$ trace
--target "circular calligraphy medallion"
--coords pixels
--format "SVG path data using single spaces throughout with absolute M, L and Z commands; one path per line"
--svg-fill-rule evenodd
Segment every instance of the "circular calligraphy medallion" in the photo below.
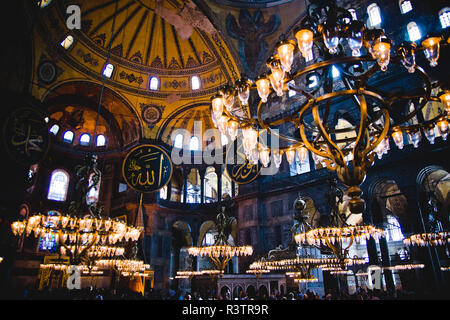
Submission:
M 56 79 L 57 75 L 57 71 L 56 67 L 53 62 L 47 61 L 43 61 L 38 67 L 38 76 L 39 80 L 47 84 L 51 83 Z
M 242 184 L 247 184 L 251 182 L 257 178 L 260 174 L 261 168 L 260 164 L 253 164 L 249 162 L 246 158 L 244 154 L 242 143 L 242 139 L 236 139 L 237 143 L 231 143 L 227 150 L 226 157 L 226 164 L 225 168 L 229 176 L 235 183 Z M 235 151 L 235 144 L 237 144 L 237 147 Z
M 6 150 L 14 160 L 26 166 L 34 164 L 40 163 L 47 154 L 50 144 L 50 136 L 47 125 L 44 120 L 44 115 L 32 108 L 27 107 L 23 107 L 14 110 L 5 121 L 3 129 L 3 139 Z
M 160 147 L 155 145 L 144 144 L 133 149 L 128 153 L 123 162 L 122 171 L 123 176 L 127 184 L 133 189 L 142 193 L 149 193 L 157 191 L 167 185 L 171 178 L 173 171 L 172 161 L 166 151 Z
M 142 116 L 144 120 L 149 126 L 153 126 L 160 121 L 162 116 L 162 112 L 160 107 L 155 105 L 149 105 L 142 108 Z

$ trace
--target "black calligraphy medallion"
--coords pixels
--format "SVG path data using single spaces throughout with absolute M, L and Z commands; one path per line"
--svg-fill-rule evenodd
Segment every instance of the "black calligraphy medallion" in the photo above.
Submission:
M 6 149 L 13 159 L 22 164 L 28 166 L 28 165 L 40 163 L 47 154 L 50 144 L 50 137 L 47 124 L 45 123 L 43 113 L 28 107 L 23 107 L 14 110 L 5 121 L 3 129 L 3 138 Z
M 124 178 L 127 184 L 133 189 L 142 193 L 148 193 L 157 191 L 167 185 L 171 178 L 173 170 L 172 162 L 169 156 L 165 150 L 158 146 L 145 144 L 132 149 L 127 155 L 123 163 L 122 172 Z
M 227 151 L 226 158 L 226 170 L 231 179 L 236 183 L 241 184 L 247 184 L 251 182 L 257 178 L 260 174 L 261 168 L 260 164 L 253 164 L 248 161 L 245 156 L 242 144 L 242 139 L 236 139 L 236 143 L 231 144 L 230 145 Z M 235 151 L 235 144 L 238 145 Z

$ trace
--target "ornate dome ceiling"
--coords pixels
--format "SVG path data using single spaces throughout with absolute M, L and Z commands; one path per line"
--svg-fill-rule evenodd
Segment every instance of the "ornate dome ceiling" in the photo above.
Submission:
M 46 8 L 39 9 L 33 38 L 34 44 L 33 95 L 44 101 L 50 96 L 55 89 L 69 83 L 78 83 L 88 81 L 101 85 L 104 80 L 105 87 L 110 89 L 134 110 L 141 132 L 138 136 L 157 139 L 160 125 L 164 122 L 181 107 L 189 109 L 189 105 L 208 103 L 210 98 L 221 85 L 237 80 L 240 75 L 233 58 L 221 35 L 202 12 L 193 2 L 134 0 L 86 0 L 70 1 L 52 1 Z M 81 7 L 81 30 L 69 30 L 66 25 L 67 7 L 75 3 Z M 108 62 L 114 67 L 111 77 L 103 79 L 102 73 Z M 73 42 L 66 50 L 60 43 L 69 35 L 73 37 Z M 152 77 L 158 77 L 158 84 L 156 90 L 151 90 L 149 85 Z M 192 88 L 192 76 L 197 76 L 200 84 L 199 89 Z M 112 108 L 111 115 L 117 113 Z

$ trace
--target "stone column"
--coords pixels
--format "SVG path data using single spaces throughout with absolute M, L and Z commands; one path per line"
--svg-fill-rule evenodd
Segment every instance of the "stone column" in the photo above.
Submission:
M 222 171 L 220 167 L 219 168 L 215 167 L 215 171 L 217 176 L 217 201 L 220 202 L 222 201 Z
M 200 182 L 201 193 L 200 191 L 201 197 L 200 195 L 201 199 L 200 203 L 205 203 L 205 169 L 197 169 L 199 170 L 200 180 L 201 184 Z

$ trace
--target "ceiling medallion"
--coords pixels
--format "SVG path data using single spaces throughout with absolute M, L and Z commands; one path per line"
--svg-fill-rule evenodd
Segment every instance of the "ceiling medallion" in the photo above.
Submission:
M 165 107 L 152 104 L 153 105 L 147 105 L 141 104 L 142 113 L 142 117 L 145 123 L 151 128 L 155 125 L 161 120 L 164 108 Z

